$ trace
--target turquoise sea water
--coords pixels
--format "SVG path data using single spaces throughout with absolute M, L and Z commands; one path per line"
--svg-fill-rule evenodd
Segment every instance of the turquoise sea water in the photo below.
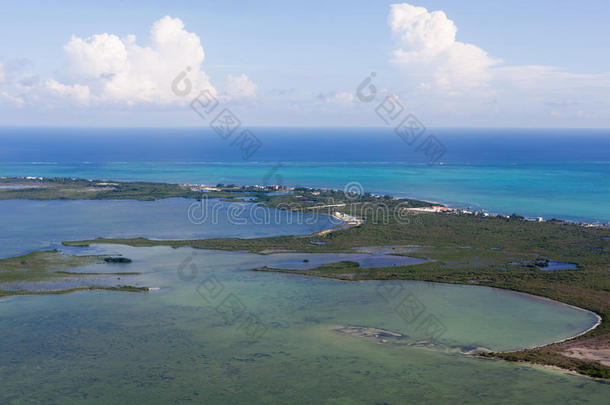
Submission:
M 238 150 L 209 130 L 201 129 L 0 129 L 0 176 L 55 176 L 100 179 L 163 181 L 180 183 L 277 184 L 341 188 L 352 182 L 360 183 L 365 191 L 411 197 L 446 203 L 451 206 L 483 208 L 492 213 L 519 214 L 532 217 L 559 218 L 577 221 L 610 221 L 610 157 L 610 131 L 597 130 L 484 130 L 446 129 L 434 131 L 446 148 L 446 152 L 436 165 L 428 165 L 423 154 L 405 144 L 392 131 L 385 129 L 262 129 L 256 131 L 263 144 L 249 160 L 243 160 Z
M 610 199 L 610 164 L 597 164 L 526 166 L 422 166 L 376 163 L 362 164 L 296 163 L 286 163 L 278 170 L 274 170 L 277 165 L 266 163 L 239 163 L 221 164 L 193 163 L 189 164 L 153 163 L 43 165 L 37 164 L 0 165 L 0 173 L 14 175 L 69 176 L 94 179 L 101 178 L 124 180 L 142 180 L 184 183 L 225 184 L 263 184 L 267 173 L 274 173 L 267 183 L 319 187 L 344 188 L 348 183 L 356 181 L 368 192 L 416 198 L 445 203 L 449 206 L 483 208 L 492 213 L 517 214 L 531 217 L 558 218 L 577 221 L 610 221 L 610 210 L 607 203 Z

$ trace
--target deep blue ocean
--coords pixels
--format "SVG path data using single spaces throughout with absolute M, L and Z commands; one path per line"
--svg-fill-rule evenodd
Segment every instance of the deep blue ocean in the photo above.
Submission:
M 352 182 L 360 183 L 365 191 L 426 199 L 445 203 L 451 206 L 482 208 L 493 213 L 517 213 L 528 216 L 554 217 L 577 221 L 610 221 L 610 130 L 512 129 L 430 129 L 411 145 L 388 128 L 250 128 L 260 146 L 244 145 L 237 132 L 225 139 L 208 128 L 175 129 L 1 128 L 0 133 L 0 176 L 54 176 L 102 179 L 163 181 L 185 183 L 281 184 L 341 188 Z M 432 134 L 436 143 L 436 154 L 424 145 Z

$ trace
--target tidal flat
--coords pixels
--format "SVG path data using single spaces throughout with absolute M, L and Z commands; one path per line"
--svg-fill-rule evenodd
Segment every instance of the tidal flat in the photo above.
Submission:
M 186 224 L 188 230 L 206 235 L 207 239 L 153 239 L 145 219 L 165 212 L 167 222 L 186 221 L 185 212 L 192 201 L 171 199 L 152 202 L 104 201 L 107 215 L 125 203 L 133 205 L 139 216 L 121 214 L 121 230 L 112 229 L 113 215 L 97 216 L 102 205 L 76 216 L 73 223 L 57 221 L 55 227 L 39 226 L 37 237 L 26 238 L 22 248 L 35 249 L 50 242 L 66 255 L 131 258 L 130 264 L 87 263 L 70 270 L 79 273 L 97 273 L 105 266 L 120 266 L 121 271 L 136 274 L 138 283 L 150 289 L 146 294 L 128 294 L 115 291 L 80 291 L 69 295 L 13 297 L 0 300 L 0 326 L 6 331 L 0 355 L 1 397 L 7 402 L 105 403 L 115 401 L 251 403 L 253 397 L 263 403 L 391 403 L 420 400 L 484 403 L 557 401 L 603 403 L 610 393 L 609 384 L 556 370 L 465 355 L 476 352 L 504 353 L 547 344 L 574 336 L 594 326 L 598 318 L 589 311 L 507 290 L 527 291 L 592 310 L 606 318 L 607 252 L 595 250 L 597 238 L 607 236 L 606 230 L 584 228 L 565 223 L 531 223 L 517 219 L 479 218 L 427 213 L 408 223 L 366 221 L 367 210 L 359 206 L 365 222 L 360 226 L 320 235 L 306 227 L 291 235 L 300 225 L 289 222 L 287 211 L 280 221 L 262 225 L 252 221 L 232 228 L 230 237 L 214 238 L 215 233 L 227 232 L 225 223 Z M 531 268 L 506 271 L 507 263 L 517 261 L 533 262 L 541 258 L 578 263 L 577 270 L 547 271 Z M 50 211 L 39 210 L 41 201 L 22 201 L 24 211 L 15 211 L 5 219 L 16 224 L 34 211 L 42 218 L 58 206 L 84 203 L 80 201 L 50 202 Z M 373 256 L 393 253 L 413 262 L 389 267 L 366 267 L 355 259 L 368 252 Z M 400 345 L 353 334 L 336 332 L 360 328 L 400 335 Z M 87 239 L 59 244 L 58 237 L 81 225 L 84 217 L 93 220 L 81 231 Z M 258 202 L 273 208 L 292 196 L 264 196 Z M 606 339 L 606 322 L 583 338 Z M 176 204 L 177 213 L 154 209 L 167 201 Z M 308 195 L 301 200 L 322 203 L 329 195 Z M 433 330 L 421 322 L 430 318 L 439 322 Z M 306 269 L 283 269 L 306 263 Z M 328 260 L 315 260 L 322 253 Z
M 610 386 L 581 377 L 521 364 L 493 361 L 459 354 L 467 349 L 482 347 L 492 350 L 507 350 L 555 341 L 586 329 L 596 320 L 586 312 L 555 303 L 495 289 L 411 281 L 389 281 L 416 296 L 425 308 L 424 314 L 436 316 L 446 327 L 445 333 L 434 339 L 418 328 L 418 322 L 409 322 L 382 293 L 389 282 L 378 281 L 350 282 L 287 274 L 250 272 L 248 267 L 273 263 L 275 255 L 257 255 L 252 253 L 163 247 L 136 248 L 120 245 L 94 245 L 80 249 L 82 254 L 122 255 L 133 259 L 127 266 L 147 285 L 158 289 L 142 295 L 113 292 L 82 292 L 61 296 L 14 297 L 0 301 L 0 327 L 6 331 L 0 351 L 1 398 L 6 402 L 108 403 L 117 401 L 188 402 L 218 402 L 249 403 L 253 398 L 266 403 L 340 403 L 403 402 L 412 400 L 443 401 L 466 397 L 473 403 L 562 401 L 602 403 L 609 393 Z M 336 328 L 362 325 L 400 333 L 410 345 L 384 344 L 364 338 L 337 333 Z M 264 327 L 264 333 L 253 337 L 243 325 L 248 314 L 256 316 Z M 222 302 L 231 295 L 246 309 L 239 317 L 223 311 Z M 216 299 L 200 293 L 211 279 L 223 289 Z M 181 276 L 179 270 L 188 259 L 188 277 Z
M 366 270 L 350 261 L 322 265 L 310 270 L 295 270 L 261 267 L 254 270 L 280 272 L 355 281 L 370 280 L 413 280 L 486 286 L 518 291 L 548 298 L 595 312 L 602 320 L 599 326 L 572 341 L 508 353 L 492 353 L 488 355 L 512 361 L 523 361 L 560 367 L 597 378 L 610 378 L 610 368 L 600 362 L 598 356 L 587 359 L 567 355 L 575 344 L 580 353 L 606 349 L 610 344 L 610 330 L 607 322 L 610 308 L 610 279 L 608 271 L 610 252 L 603 245 L 610 234 L 609 227 L 586 227 L 559 220 L 539 222 L 529 221 L 516 214 L 509 217 L 411 212 L 403 208 L 421 206 L 421 201 L 364 195 L 355 202 L 339 191 L 323 191 L 303 190 L 296 194 L 262 197 L 255 201 L 270 208 L 282 208 L 290 213 L 325 213 L 329 204 L 342 215 L 357 216 L 362 221 L 359 225 L 309 235 L 256 238 L 219 238 L 184 240 L 152 240 L 145 238 L 100 238 L 63 243 L 67 246 L 86 246 L 90 244 L 119 243 L 134 246 L 165 246 L 257 252 L 350 253 L 356 250 L 373 246 L 384 246 L 389 249 L 399 246 L 416 246 L 417 250 L 406 255 L 428 261 L 416 266 L 396 266 Z M 572 269 L 557 271 L 545 271 L 536 264 L 550 262 L 573 263 Z M 524 263 L 516 268 L 510 263 Z
M 109 263 L 107 259 L 124 261 L 130 259 L 122 257 L 118 258 L 99 255 L 69 255 L 61 253 L 56 250 L 34 252 L 20 256 L 0 260 L 0 297 L 16 295 L 65 294 L 87 290 L 101 290 L 139 292 L 148 291 L 147 287 L 142 286 L 124 285 L 125 281 L 133 280 L 140 273 L 120 271 L 120 268 L 105 266 L 97 272 L 87 271 L 90 266 L 103 263 Z

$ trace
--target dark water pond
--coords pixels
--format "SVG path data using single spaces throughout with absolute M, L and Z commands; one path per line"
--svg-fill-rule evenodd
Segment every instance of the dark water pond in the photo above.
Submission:
M 539 269 L 545 271 L 566 270 L 578 269 L 578 265 L 574 263 L 564 262 L 549 261 L 547 266 L 540 266 Z
M 376 268 L 412 265 L 427 262 L 427 260 L 404 256 L 380 254 L 340 253 L 313 253 L 309 254 L 299 253 L 282 253 L 272 255 L 273 259 L 273 263 L 268 267 L 298 270 L 304 270 L 314 268 L 324 264 L 333 263 L 343 261 L 350 261 L 357 262 L 363 268 Z

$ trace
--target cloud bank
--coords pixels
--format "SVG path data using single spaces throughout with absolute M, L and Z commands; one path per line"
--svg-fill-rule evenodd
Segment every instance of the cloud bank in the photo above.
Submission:
M 226 92 L 226 97 L 231 100 L 250 100 L 256 98 L 258 86 L 254 83 L 244 74 L 238 76 L 227 75 L 227 79 Z
M 135 125 L 142 122 L 148 124 L 151 116 L 162 122 L 179 123 L 188 120 L 188 104 L 201 90 L 207 90 L 222 102 L 249 105 L 247 120 L 261 125 L 379 125 L 376 114 L 365 114 L 367 107 L 354 98 L 354 88 L 368 72 L 366 55 L 349 69 L 326 76 L 325 72 L 313 71 L 303 75 L 287 64 L 276 66 L 279 76 L 260 69 L 256 78 L 280 87 L 266 92 L 245 74 L 229 71 L 217 73 L 225 86 L 219 86 L 210 76 L 202 41 L 198 35 L 188 30 L 180 19 L 167 16 L 155 21 L 145 39 L 131 35 L 123 37 L 110 33 L 99 33 L 84 37 L 65 37 L 63 48 L 64 64 L 50 77 L 41 77 L 31 70 L 36 63 L 22 60 L 0 60 L 0 102 L 8 120 L 16 116 L 7 106 L 15 106 L 28 121 L 30 112 L 49 112 L 48 116 L 70 122 L 76 117 L 77 106 L 84 123 L 93 116 L 103 125 L 117 117 Z M 386 24 L 381 22 L 371 30 L 390 30 L 392 35 L 386 35 L 388 43 L 394 42 L 389 57 L 376 62 L 378 98 L 396 92 L 407 107 L 428 125 L 471 126 L 610 126 L 610 73 L 573 73 L 555 66 L 527 65 L 511 65 L 473 43 L 460 41 L 458 26 L 443 10 L 431 10 L 404 3 L 390 5 Z M 178 77 L 182 89 L 186 78 L 192 91 L 184 94 L 172 87 Z M 322 51 L 325 64 L 332 65 L 335 61 Z M 222 60 L 215 62 L 215 66 L 234 66 Z M 52 110 L 63 109 L 69 113 L 62 116 Z M 144 121 L 136 117 L 140 113 L 148 115 Z M 386 44 L 372 45 L 385 48 Z
M 94 35 L 85 39 L 73 36 L 64 47 L 67 75 L 76 82 L 74 87 L 70 89 L 61 88 L 61 83 L 48 83 L 55 88 L 59 88 L 66 94 L 84 99 L 87 92 L 83 87 L 87 87 L 95 101 L 115 103 L 138 104 L 158 104 L 163 105 L 180 101 L 182 97 L 173 92 L 171 86 L 172 81 L 182 70 L 190 69 L 188 77 L 195 89 L 202 90 L 206 89 L 216 94 L 208 76 L 201 68 L 205 54 L 198 36 L 185 30 L 183 22 L 179 19 L 167 16 L 153 23 L 150 33 L 150 46 L 138 46 L 135 35 L 129 35 L 122 39 L 115 35 L 106 33 Z
M 586 118 L 607 119 L 607 111 L 609 104 L 610 74 L 574 74 L 552 66 L 530 65 L 505 65 L 502 60 L 490 56 L 482 49 L 474 44 L 461 42 L 456 39 L 458 30 L 456 24 L 442 11 L 429 11 L 425 8 L 404 3 L 390 5 L 388 24 L 398 47 L 393 51 L 391 62 L 402 71 L 404 80 L 400 85 L 400 90 L 408 92 L 412 97 L 412 102 L 421 102 L 421 108 L 435 109 L 435 113 L 469 116 L 479 118 L 484 115 L 513 116 L 526 123 L 533 117 L 538 117 L 539 122 L 560 122 L 547 119 L 564 118 L 563 124 L 568 123 L 570 118 Z
M 217 90 L 211 83 L 209 75 L 201 69 L 206 56 L 200 39 L 196 34 L 187 31 L 180 19 L 167 16 L 155 22 L 150 30 L 147 47 L 139 44 L 133 34 L 123 38 L 109 33 L 95 34 L 85 38 L 73 36 L 63 47 L 65 63 L 57 78 L 41 79 L 23 69 L 12 72 L 9 85 L 0 90 L 0 97 L 18 107 L 34 105 L 49 109 L 62 106 L 101 107 L 115 106 L 119 108 L 127 106 L 140 106 L 158 108 L 186 105 L 196 93 L 207 89 L 212 95 L 218 96 Z M 244 74 L 239 76 L 228 76 L 227 87 L 223 94 L 224 101 L 256 98 L 257 86 Z M 0 86 L 6 81 L 5 66 L 0 62 Z M 191 92 L 175 90 L 185 88 L 185 79 Z
M 409 4 L 395 4 L 390 7 L 389 24 L 393 34 L 398 38 L 400 47 L 394 51 L 394 62 L 406 70 L 412 75 L 420 79 L 422 87 L 433 85 L 444 90 L 452 90 L 476 87 L 486 84 L 490 80 L 489 68 L 501 62 L 489 57 L 485 51 L 475 45 L 456 41 L 457 28 L 452 20 L 448 19 L 443 11 L 428 12 L 426 8 L 413 6 Z

